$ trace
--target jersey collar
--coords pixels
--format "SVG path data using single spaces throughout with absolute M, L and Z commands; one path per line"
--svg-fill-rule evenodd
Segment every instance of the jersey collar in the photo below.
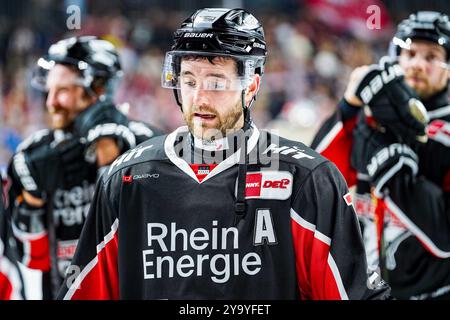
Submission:
M 200 184 L 208 180 L 214 176 L 239 163 L 240 156 L 241 150 L 240 148 L 235 152 L 217 165 L 207 176 L 200 181 L 197 177 L 195 173 L 187 162 L 183 159 L 179 157 L 175 151 L 175 142 L 178 136 L 184 134 L 189 134 L 188 126 L 182 126 L 175 130 L 175 131 L 168 135 L 164 143 L 164 149 L 167 156 L 170 161 L 181 170 Z M 252 126 L 252 132 L 248 140 L 247 153 L 248 155 L 256 146 L 259 138 L 260 132 L 253 123 Z

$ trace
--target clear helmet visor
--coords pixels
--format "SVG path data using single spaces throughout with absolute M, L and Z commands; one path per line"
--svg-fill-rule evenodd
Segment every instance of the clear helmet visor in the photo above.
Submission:
M 261 67 L 263 63 L 263 58 L 256 56 L 238 56 L 210 53 L 190 51 L 171 51 L 166 53 L 161 80 L 162 87 L 172 89 L 192 90 L 223 91 L 238 91 L 246 89 L 253 81 L 257 68 Z

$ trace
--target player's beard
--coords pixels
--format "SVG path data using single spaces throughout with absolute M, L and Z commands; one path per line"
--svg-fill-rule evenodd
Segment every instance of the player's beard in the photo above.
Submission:
M 78 106 L 74 108 L 69 110 L 69 109 L 62 107 L 57 106 L 55 107 L 48 108 L 49 116 L 50 114 L 51 127 L 54 129 L 65 129 L 69 127 L 72 123 L 75 118 L 83 109 L 80 106 L 76 105 Z
M 184 114 L 185 120 L 191 133 L 198 138 L 205 140 L 216 140 L 224 137 L 239 129 L 237 126 L 243 114 L 241 103 L 240 100 L 233 108 L 226 113 L 221 115 L 213 108 L 209 106 L 197 106 L 193 105 L 188 114 Z M 195 120 L 195 113 L 204 113 L 211 114 L 215 116 L 213 123 L 209 124 L 206 122 L 200 122 Z
M 54 129 L 63 129 L 69 126 L 70 122 L 71 122 L 70 118 L 69 113 L 68 111 L 62 108 L 56 108 L 50 111 L 49 111 L 51 123 L 51 127 Z
M 433 86 L 430 82 L 427 76 L 421 72 L 410 71 L 405 74 L 405 81 L 411 88 L 415 90 L 418 95 L 421 99 L 426 99 L 430 97 L 440 90 Z

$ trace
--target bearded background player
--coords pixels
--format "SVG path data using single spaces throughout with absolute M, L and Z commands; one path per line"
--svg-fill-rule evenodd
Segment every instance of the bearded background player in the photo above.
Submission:
M 389 290 L 383 282 L 374 283 L 368 280 L 366 260 L 357 219 L 347 195 L 347 187 L 336 167 L 303 144 L 286 140 L 258 129 L 250 119 L 250 108 L 260 88 L 266 54 L 266 45 L 262 26 L 254 16 L 242 9 L 208 9 L 197 10 L 175 33 L 172 51 L 167 53 L 163 68 L 162 85 L 173 90 L 187 124 L 168 135 L 151 139 L 118 158 L 100 181 L 71 269 L 79 271 L 69 273 L 58 297 L 64 299 L 370 299 L 387 297 Z
M 10 199 L 14 235 L 19 241 L 20 261 L 27 267 L 43 271 L 43 299 L 54 298 L 75 250 L 93 195 L 96 180 L 103 170 L 119 155 L 160 132 L 156 129 L 138 121 L 131 121 L 117 109 L 112 100 L 114 84 L 120 76 L 121 68 L 118 54 L 112 43 L 90 36 L 65 38 L 49 47 L 48 55 L 38 60 L 32 84 L 46 93 L 46 105 L 50 118 L 50 128 L 38 131 L 26 139 L 19 145 L 9 167 L 9 174 L 11 178 Z
M 369 264 L 375 267 L 380 266 L 383 271 L 383 277 L 392 287 L 393 296 L 402 299 L 448 299 L 450 286 L 450 225 L 449 221 L 450 141 L 449 129 L 450 111 L 448 100 L 450 37 L 450 25 L 448 15 L 438 12 L 418 11 L 400 23 L 390 47 L 391 60 L 383 58 L 378 66 L 365 66 L 355 69 L 351 76 L 345 95 L 337 111 L 324 125 L 311 146 L 336 163 L 344 174 L 350 187 L 356 185 L 355 207 L 364 228 L 365 243 Z M 364 104 L 364 113 L 359 111 Z

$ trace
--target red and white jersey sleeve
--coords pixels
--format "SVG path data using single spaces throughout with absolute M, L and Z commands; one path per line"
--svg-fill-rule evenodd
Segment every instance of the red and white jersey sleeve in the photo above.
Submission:
M 353 142 L 353 130 L 356 125 L 357 117 L 356 115 L 347 119 L 343 119 L 340 108 L 331 117 L 326 120 L 316 135 L 311 146 L 316 151 L 326 158 L 335 163 L 338 168 L 344 177 L 349 187 L 351 187 L 356 184 L 356 170 L 351 165 L 350 161 Z
M 385 294 L 385 290 L 382 286 L 370 288 L 367 271 L 367 264 L 358 222 L 345 181 L 334 165 L 329 162 L 325 162 L 313 170 L 299 190 L 293 201 L 291 212 L 291 221 L 296 261 L 298 284 L 302 299 L 325 300 L 372 299 L 378 295 Z
M 71 265 L 67 271 L 67 275 L 59 294 L 59 299 L 72 300 L 119 300 L 118 260 L 119 230 L 119 220 L 115 213 L 111 208 L 111 204 L 106 200 L 107 196 L 107 192 L 103 183 L 99 182 L 97 186 L 96 195 L 91 206 L 91 209 L 81 235 L 79 244 Z

